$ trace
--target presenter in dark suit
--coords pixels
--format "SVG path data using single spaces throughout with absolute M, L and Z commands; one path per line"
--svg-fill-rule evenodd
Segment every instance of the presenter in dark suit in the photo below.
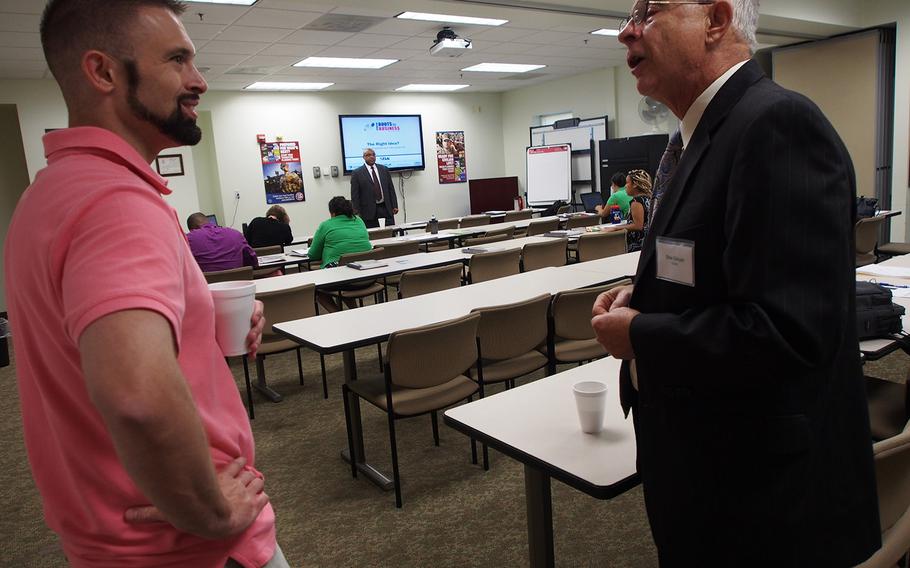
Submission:
M 397 200 L 393 181 L 388 169 L 384 166 L 375 163 L 376 157 L 374 149 L 366 148 L 363 153 L 364 165 L 354 170 L 351 176 L 351 200 L 355 210 L 355 214 L 359 215 L 368 228 L 379 227 L 379 218 L 385 218 L 387 227 L 395 224 L 393 215 L 398 214 Z
M 602 294 L 595 304 L 592 324 L 606 350 L 624 361 L 619 387 L 624 408 L 633 410 L 645 502 L 661 566 L 847 567 L 863 561 L 881 545 L 869 428 L 855 329 L 853 219 L 855 180 L 850 157 L 834 129 L 812 102 L 771 82 L 751 59 L 758 0 L 709 0 L 705 2 L 637 3 L 620 36 L 640 92 L 664 102 L 681 120 L 682 155 L 673 136 L 655 183 L 656 203 L 643 246 L 634 285 Z

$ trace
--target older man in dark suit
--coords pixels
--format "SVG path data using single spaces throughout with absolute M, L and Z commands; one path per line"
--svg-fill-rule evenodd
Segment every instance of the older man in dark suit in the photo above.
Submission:
M 384 219 L 387 227 L 395 224 L 393 215 L 398 214 L 397 200 L 393 181 L 388 169 L 380 164 L 376 164 L 376 154 L 372 148 L 366 148 L 363 153 L 364 165 L 354 170 L 351 176 L 351 200 L 356 214 L 360 216 L 368 228 L 378 227 L 380 218 Z
M 592 323 L 603 346 L 625 362 L 619 385 L 624 408 L 634 410 L 640 471 L 648 514 L 662 566 L 852 566 L 870 556 L 880 544 L 870 436 L 855 328 L 853 227 L 854 173 L 846 148 L 814 103 L 771 82 L 750 58 L 757 20 L 758 0 L 708 0 L 684 2 L 636 2 L 618 38 L 628 49 L 627 60 L 641 93 L 663 101 L 682 122 L 662 161 L 655 186 L 656 202 L 633 286 L 613 290 L 597 298 Z

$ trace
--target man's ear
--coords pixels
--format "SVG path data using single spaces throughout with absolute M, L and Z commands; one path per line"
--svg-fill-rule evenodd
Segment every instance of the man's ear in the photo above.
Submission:
M 709 10 L 706 19 L 706 42 L 710 45 L 719 43 L 726 34 L 731 31 L 733 20 L 733 9 L 732 4 L 728 1 L 720 0 L 709 6 Z
M 88 50 L 83 56 L 81 62 L 81 69 L 83 74 L 87 79 L 90 86 L 95 90 L 101 93 L 107 94 L 115 90 L 116 86 L 122 75 L 116 61 L 108 55 L 100 51 L 94 50 Z

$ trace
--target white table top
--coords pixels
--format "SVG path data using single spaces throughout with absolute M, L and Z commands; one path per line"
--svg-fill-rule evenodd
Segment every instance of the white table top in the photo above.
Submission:
M 462 427 L 481 434 L 480 439 L 518 460 L 538 467 L 551 476 L 596 497 L 608 498 L 627 489 L 637 482 L 635 439 L 632 418 L 625 419 L 619 401 L 618 375 L 621 361 L 609 357 L 448 410 L 444 414 L 447 423 L 462 431 Z M 579 425 L 572 386 L 582 380 L 598 380 L 608 384 L 604 430 L 598 434 L 584 434 Z
M 550 294 L 594 285 L 626 276 L 625 263 L 619 262 L 615 274 L 594 271 L 574 270 L 569 266 L 555 268 L 551 267 L 392 302 L 369 305 L 360 308 L 275 324 L 273 328 L 314 349 L 324 352 L 334 352 L 383 340 L 396 331 L 437 323 L 468 314 L 472 309 L 518 302 L 546 293 Z

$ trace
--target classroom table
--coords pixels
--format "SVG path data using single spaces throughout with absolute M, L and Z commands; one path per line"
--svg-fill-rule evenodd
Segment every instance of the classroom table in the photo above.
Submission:
M 466 315 L 476 308 L 493 306 L 523 301 L 544 293 L 554 294 L 561 291 L 587 287 L 621 279 L 633 273 L 638 260 L 638 252 L 612 257 L 614 273 L 574 270 L 567 266 L 557 268 L 551 267 L 392 302 L 369 305 L 360 308 L 275 324 L 273 330 L 321 354 L 343 353 L 344 378 L 347 383 L 356 380 L 356 365 L 353 349 L 387 341 L 389 336 L 397 331 L 433 324 Z M 359 400 L 355 398 L 350 406 L 355 456 L 347 456 L 347 450 L 342 450 L 342 457 L 347 460 L 354 459 L 357 467 L 366 477 L 384 489 L 392 488 L 391 480 L 369 464 L 364 457 Z
M 609 499 L 626 491 L 639 483 L 636 467 L 636 446 L 632 419 L 624 417 L 619 400 L 618 380 L 620 361 L 609 357 L 445 411 L 444 423 L 524 464 L 527 523 L 530 567 L 554 567 L 551 489 L 550 479 L 555 479 L 598 499 Z M 597 434 L 587 434 L 581 431 L 574 400 L 573 384 L 588 380 L 602 381 L 608 385 L 604 430 Z
M 908 255 L 893 257 L 880 263 L 863 266 L 856 269 L 856 277 L 858 281 L 869 281 L 892 284 L 899 286 L 892 290 L 893 302 L 905 308 L 905 314 L 902 319 L 902 332 L 887 338 L 877 338 L 860 341 L 859 347 L 864 360 L 872 361 L 877 360 L 901 348 L 910 355 L 910 338 L 907 333 L 910 328 L 910 259 Z

